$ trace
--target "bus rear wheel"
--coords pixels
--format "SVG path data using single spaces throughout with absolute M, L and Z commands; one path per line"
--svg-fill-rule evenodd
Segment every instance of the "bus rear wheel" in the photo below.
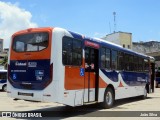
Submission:
M 115 99 L 113 90 L 111 88 L 107 88 L 104 95 L 104 100 L 102 104 L 105 109 L 108 109 L 112 107 L 114 103 L 114 101 Z

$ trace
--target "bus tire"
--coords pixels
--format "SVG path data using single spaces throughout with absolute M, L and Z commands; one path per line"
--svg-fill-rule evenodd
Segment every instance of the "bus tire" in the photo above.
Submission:
M 106 88 L 104 95 L 104 100 L 102 104 L 103 106 L 103 108 L 108 109 L 112 107 L 114 103 L 114 101 L 115 99 L 113 90 L 109 87 L 110 88 Z
M 3 85 L 2 90 L 6 92 L 7 90 L 7 85 Z

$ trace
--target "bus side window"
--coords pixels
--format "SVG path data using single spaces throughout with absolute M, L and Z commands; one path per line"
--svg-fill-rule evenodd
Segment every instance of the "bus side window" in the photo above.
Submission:
M 123 52 L 119 52 L 118 57 L 118 70 L 124 70 L 124 53 Z
M 105 52 L 105 48 L 103 48 L 105 47 L 101 48 L 101 68 L 105 68 L 107 66 L 105 65 L 106 59 Z
M 68 37 L 64 36 L 66 37 L 63 37 L 62 44 L 62 61 L 64 65 L 68 65 L 79 66 L 82 64 L 82 42 L 79 40 L 72 38 Z
M 72 58 L 73 56 L 72 60 L 73 58 L 72 65 L 77 65 L 77 66 L 82 64 L 82 46 L 81 41 L 77 40 L 75 40 L 74 39 L 73 44 L 72 56 L 73 54 Z
M 111 62 L 110 57 L 110 49 L 108 49 L 104 47 L 102 47 L 101 50 L 101 68 L 111 69 L 110 68 L 110 60 Z
M 140 56 L 139 58 L 139 66 L 138 64 L 139 68 L 139 71 L 142 72 L 143 70 L 143 61 L 144 61 Z
M 133 60 L 134 58 L 133 62 L 134 60 L 134 71 L 138 71 L 138 57 L 136 56 L 134 56 Z
M 129 71 L 133 71 L 134 70 L 133 65 L 133 55 L 129 55 Z
M 62 60 L 64 65 L 72 65 L 72 40 L 67 38 L 63 38 L 63 48 L 62 55 L 63 53 L 62 58 Z
M 112 51 L 112 68 L 113 70 L 117 69 L 117 65 L 118 67 L 117 62 L 118 64 L 117 59 L 117 51 L 113 50 Z

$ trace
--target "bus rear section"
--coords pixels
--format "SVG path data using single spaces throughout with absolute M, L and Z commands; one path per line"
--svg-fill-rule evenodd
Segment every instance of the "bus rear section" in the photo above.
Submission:
M 46 95 L 45 94 L 46 89 L 50 84 L 52 80 L 52 73 L 53 65 L 50 59 L 51 55 L 51 46 L 52 28 L 44 28 L 42 29 L 39 28 L 35 29 L 29 29 L 15 33 L 12 37 L 10 51 L 8 67 L 8 81 L 7 85 L 8 85 L 7 91 L 9 96 L 14 98 L 39 101 L 44 101 Z

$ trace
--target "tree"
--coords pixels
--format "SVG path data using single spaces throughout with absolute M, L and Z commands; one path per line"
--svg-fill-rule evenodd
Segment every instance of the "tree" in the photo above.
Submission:
M 0 65 L 4 66 L 5 69 L 7 69 L 8 59 L 7 55 L 6 57 L 5 55 L 4 58 L 0 61 Z

